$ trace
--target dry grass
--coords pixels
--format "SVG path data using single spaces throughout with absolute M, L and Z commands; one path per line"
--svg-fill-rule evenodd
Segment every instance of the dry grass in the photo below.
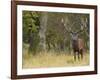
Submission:
M 37 55 L 32 56 L 34 55 L 31 54 L 28 54 L 27 50 L 23 55 L 23 63 L 22 61 L 23 65 L 22 64 L 23 68 L 34 68 L 49 67 L 57 67 L 72 66 L 82 66 L 89 65 L 89 55 L 87 52 L 84 56 L 84 59 L 79 61 L 80 60 L 76 60 L 75 62 L 73 55 L 69 55 L 64 53 L 63 52 L 58 54 L 53 52 L 47 52 L 49 53 L 44 52 L 46 53 L 42 52 Z

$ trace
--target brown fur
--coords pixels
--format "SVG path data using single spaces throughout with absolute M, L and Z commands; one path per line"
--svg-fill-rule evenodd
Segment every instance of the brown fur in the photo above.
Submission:
M 76 43 L 74 40 L 73 45 L 74 43 L 73 47 L 74 55 L 74 59 L 76 60 L 77 55 L 79 60 L 81 58 L 82 60 L 83 58 L 84 47 L 84 43 L 83 39 L 79 38 L 80 39 L 76 40 Z M 80 57 L 80 56 L 81 56 L 82 57 Z

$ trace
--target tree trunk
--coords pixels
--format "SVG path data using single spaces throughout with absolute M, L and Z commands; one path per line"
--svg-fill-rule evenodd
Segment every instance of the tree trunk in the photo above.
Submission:
M 44 13 L 41 13 L 40 22 L 40 28 L 39 32 L 40 40 L 40 50 L 45 51 L 46 51 L 46 31 L 47 21 L 47 17 L 48 17 L 46 12 L 42 12 Z

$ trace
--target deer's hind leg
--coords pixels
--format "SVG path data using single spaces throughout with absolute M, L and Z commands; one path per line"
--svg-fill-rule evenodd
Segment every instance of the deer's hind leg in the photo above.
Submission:
M 78 60 L 80 60 L 80 52 L 78 50 L 77 54 L 78 56 Z

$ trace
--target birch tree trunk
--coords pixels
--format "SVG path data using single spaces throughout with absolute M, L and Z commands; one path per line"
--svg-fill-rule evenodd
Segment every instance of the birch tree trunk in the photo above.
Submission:
M 40 47 L 40 50 L 45 51 L 46 51 L 46 31 L 47 23 L 47 19 L 48 17 L 46 12 L 42 12 L 41 14 L 40 21 L 40 28 L 39 32 L 40 40 L 40 45 L 39 43 Z

